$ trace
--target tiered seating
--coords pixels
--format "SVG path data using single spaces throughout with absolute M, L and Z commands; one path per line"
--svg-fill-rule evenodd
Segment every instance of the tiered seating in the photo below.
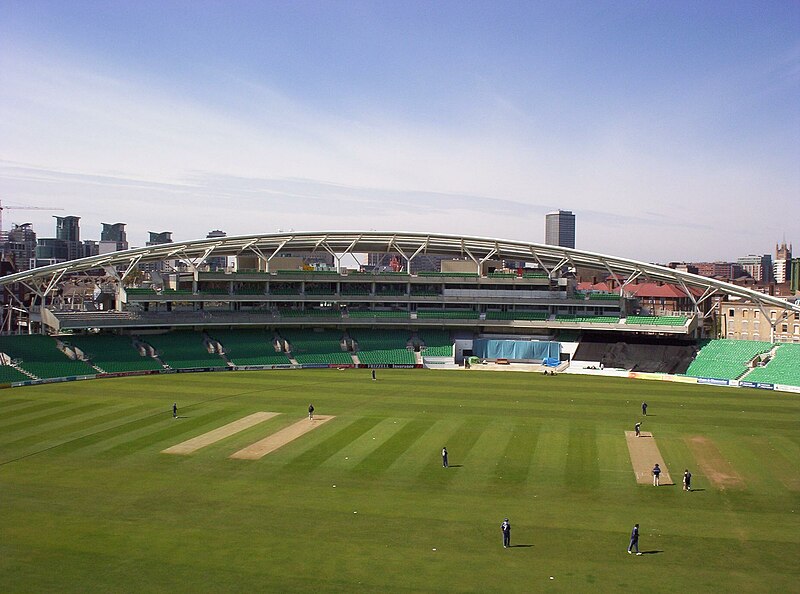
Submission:
M 612 301 L 618 301 L 621 297 L 617 294 L 609 293 L 589 293 L 589 300 Z
M 646 316 L 628 315 L 626 324 L 664 325 L 665 326 L 684 326 L 688 318 L 680 316 Z
M 291 346 L 291 355 L 301 364 L 352 364 L 352 358 L 349 353 L 341 350 L 340 341 L 342 334 L 338 331 L 320 331 L 297 329 L 281 329 L 281 335 L 288 340 Z
M 229 360 L 239 366 L 260 365 L 275 365 L 288 364 L 289 360 L 285 353 L 275 351 L 272 341 L 272 335 L 263 330 L 244 329 L 240 330 L 214 330 L 209 332 L 213 338 L 221 343 Z
M 92 335 L 75 335 L 64 339 L 65 343 L 77 347 L 95 364 L 105 371 L 111 373 L 130 371 L 161 369 L 161 365 L 151 357 L 144 357 L 134 348 L 130 337 L 111 334 L 96 334 Z
M 310 295 L 334 295 L 336 292 L 335 287 L 325 286 L 307 286 L 305 289 L 305 294 Z
M 227 295 L 229 294 L 226 289 L 218 288 L 206 288 L 199 290 L 199 294 L 204 295 Z
M 164 334 L 150 334 L 139 338 L 155 348 L 161 360 L 173 368 L 183 368 L 226 367 L 226 363 L 219 355 L 207 352 L 202 335 L 193 331 L 177 331 Z
M 466 277 L 471 278 L 476 278 L 479 276 L 477 273 L 459 272 L 445 272 L 425 271 L 421 271 L 417 273 L 418 276 L 433 277 L 456 278 L 462 278 Z
M 337 276 L 339 275 L 338 271 L 332 270 L 299 270 L 280 270 L 276 271 L 277 275 L 295 276 L 322 275 Z
M 413 352 L 408 350 L 407 345 L 409 337 L 409 332 L 404 330 L 360 330 L 349 333 L 358 344 L 358 350 L 357 354 L 359 361 L 363 364 L 414 364 L 416 360 Z
M 126 293 L 129 295 L 154 295 L 155 293 L 152 288 L 135 288 L 131 287 L 129 288 L 125 288 Z
M 350 310 L 348 314 L 350 318 L 409 318 L 410 316 L 409 311 L 372 311 Z
M 517 274 L 512 272 L 493 272 L 488 275 L 491 278 L 517 278 Z
M 270 287 L 270 295 L 300 295 L 300 285 L 292 287 Z
M 619 323 L 619 316 L 602 316 L 584 315 L 562 314 L 557 314 L 555 320 L 562 322 L 589 323 Z
M 800 344 L 781 344 L 778 347 L 772 359 L 763 367 L 757 367 L 750 372 L 744 379 L 748 381 L 800 386 Z
M 523 278 L 549 278 L 548 274 L 544 272 L 526 272 L 528 273 L 523 273 Z
M 32 379 L 13 367 L 8 365 L 0 365 L 0 384 L 4 384 L 29 380 Z
M 19 366 L 29 372 L 42 379 L 47 378 L 93 375 L 97 373 L 91 366 L 84 362 L 70 360 L 65 354 L 58 350 L 56 343 L 53 338 L 41 335 L 21 335 L 17 336 L 0 336 L 0 352 L 5 353 L 13 359 L 19 361 Z
M 506 312 L 490 311 L 486 313 L 486 320 L 514 320 L 537 321 L 545 321 L 548 317 L 548 312 L 516 311 Z
M 748 369 L 748 362 L 753 359 L 756 355 L 770 351 L 772 347 L 772 343 L 757 341 L 746 341 L 726 339 L 710 340 L 703 346 L 686 371 L 686 375 L 696 377 L 703 377 L 732 380 L 740 378 Z
M 370 295 L 370 289 L 368 288 L 354 286 L 350 286 L 346 284 L 342 284 L 341 289 L 341 295 L 360 296 L 366 296 Z
M 442 309 L 434 309 L 430 310 L 417 310 L 417 318 L 457 319 L 477 319 L 481 316 L 478 311 L 454 309 L 452 310 Z
M 296 310 L 287 308 L 285 309 L 279 309 L 280 316 L 283 317 L 296 318 L 301 317 L 324 318 L 337 318 L 342 316 L 339 309 L 314 309 Z
M 419 330 L 418 335 L 425 347 L 423 353 L 425 356 L 436 357 L 453 357 L 453 341 L 447 331 L 429 329 Z

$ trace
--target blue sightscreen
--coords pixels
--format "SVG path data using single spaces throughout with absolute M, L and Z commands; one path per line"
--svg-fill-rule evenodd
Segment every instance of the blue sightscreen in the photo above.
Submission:
M 510 340 L 476 339 L 473 343 L 473 355 L 485 359 L 494 359 L 503 358 L 511 360 L 543 360 L 549 358 L 560 359 L 561 346 L 559 342 L 547 341 L 520 341 Z

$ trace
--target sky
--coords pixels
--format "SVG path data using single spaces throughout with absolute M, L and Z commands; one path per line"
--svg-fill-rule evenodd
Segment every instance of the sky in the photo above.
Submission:
M 101 223 L 126 222 L 130 245 L 144 245 L 148 231 L 172 231 L 174 241 L 202 238 L 214 228 L 235 235 L 283 231 L 362 230 L 432 232 L 544 242 L 544 214 L 559 208 L 576 213 L 576 248 L 653 262 L 727 260 L 754 253 L 771 253 L 784 237 L 800 253 L 800 1 L 582 1 L 303 1 L 194 0 L 80 1 L 0 0 L 0 197 L 4 228 L 30 221 L 41 238 L 55 235 L 54 216 L 81 216 L 81 239 L 99 239 Z M 12 210 L 13 205 L 43 210 Z

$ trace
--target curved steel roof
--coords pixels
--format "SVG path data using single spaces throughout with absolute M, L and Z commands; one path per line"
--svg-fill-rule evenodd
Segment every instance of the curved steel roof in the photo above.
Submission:
M 324 232 L 296 232 L 210 238 L 158 245 L 110 253 L 37 268 L 0 278 L 0 287 L 17 282 L 55 284 L 67 274 L 111 266 L 125 266 L 131 269 L 138 263 L 176 259 L 195 267 L 209 256 L 234 256 L 246 253 L 253 253 L 267 263 L 282 251 L 323 251 L 338 257 L 351 253 L 374 252 L 394 252 L 409 260 L 422 253 L 471 258 L 478 265 L 481 261 L 497 258 L 515 259 L 538 263 L 548 271 L 567 265 L 604 271 L 616 276 L 623 285 L 642 277 L 651 280 L 700 289 L 705 293 L 697 300 L 702 300 L 716 293 L 742 298 L 758 304 L 800 312 L 800 304 L 714 279 L 635 260 L 569 248 L 510 240 L 428 233 L 357 231 L 328 231 Z

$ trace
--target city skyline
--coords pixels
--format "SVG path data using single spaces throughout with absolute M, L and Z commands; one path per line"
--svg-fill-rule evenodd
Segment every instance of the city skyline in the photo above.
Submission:
M 100 233 L 95 235 L 90 231 L 86 231 L 80 224 L 82 217 L 75 215 L 67 215 L 63 216 L 53 215 L 53 232 L 39 232 L 32 223 L 25 223 L 26 227 L 33 231 L 38 240 L 54 238 L 67 239 L 60 230 L 64 224 L 64 220 L 78 219 L 72 223 L 80 236 L 80 242 L 96 243 L 114 241 L 103 237 L 107 233 L 114 229 L 117 234 L 121 231 L 126 236 L 130 230 L 126 223 L 119 222 L 114 224 L 102 223 Z M 754 250 L 741 254 L 730 260 L 711 260 L 707 258 L 700 258 L 693 260 L 677 260 L 673 258 L 669 258 L 659 261 L 650 261 L 650 263 L 662 265 L 679 264 L 741 264 L 742 260 L 755 257 L 767 256 L 771 258 L 787 247 L 784 239 L 782 243 L 776 242 L 774 250 L 762 252 Z M 154 240 L 166 237 L 172 242 L 179 242 L 203 238 L 245 235 L 249 234 L 229 233 L 221 229 L 209 229 L 200 236 L 191 238 L 172 237 L 173 232 L 168 230 L 155 231 L 151 230 L 146 231 L 147 238 L 140 244 L 130 244 L 127 249 L 134 249 L 161 242 Z M 368 254 L 353 254 L 356 261 L 362 264 L 368 264 Z M 292 232 L 301 230 L 287 229 L 275 232 Z M 707 274 L 700 271 L 700 276 L 715 276 L 715 274 Z M 564 213 L 564 211 L 558 211 L 549 215 Z M 789 252 L 791 254 L 791 242 L 788 242 Z M 535 242 L 548 245 L 545 241 Z M 118 244 L 117 249 L 124 249 Z M 546 217 L 542 221 L 546 223 Z M 4 229 L 6 233 L 10 230 Z
M 0 198 L 5 206 L 57 206 L 82 219 L 86 238 L 99 238 L 100 222 L 126 221 L 131 245 L 145 245 L 147 231 L 172 231 L 176 240 L 200 238 L 217 227 L 233 235 L 286 230 L 367 229 L 441 232 L 544 242 L 543 215 L 557 209 L 573 210 L 580 222 L 579 249 L 652 261 L 731 261 L 750 253 L 771 253 L 775 242 L 800 236 L 800 187 L 800 5 L 774 2 L 750 6 L 715 3 L 661 6 L 614 2 L 598 6 L 553 3 L 255 4 L 178 3 L 0 2 L 0 70 L 4 79 L 0 102 Z M 31 221 L 41 237 L 54 236 L 51 212 L 4 212 L 4 227 Z

